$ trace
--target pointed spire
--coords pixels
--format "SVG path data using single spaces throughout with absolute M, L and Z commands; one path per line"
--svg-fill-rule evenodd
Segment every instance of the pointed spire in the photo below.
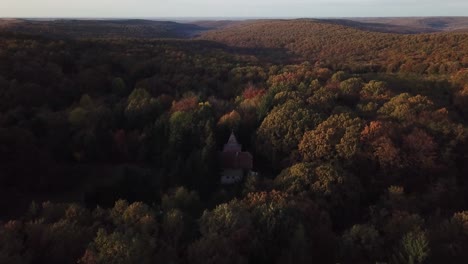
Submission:
M 227 143 L 224 146 L 223 152 L 241 152 L 242 147 L 238 142 L 233 131 L 232 131 Z
M 233 131 L 231 131 L 231 134 L 228 141 L 228 144 L 238 144 L 238 142 L 235 136 Z

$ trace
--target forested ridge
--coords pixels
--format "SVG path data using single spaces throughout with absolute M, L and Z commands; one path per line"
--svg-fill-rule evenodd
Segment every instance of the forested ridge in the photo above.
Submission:
M 411 35 L 370 32 L 327 22 L 307 19 L 299 20 L 267 20 L 233 26 L 225 29 L 209 31 L 202 34 L 199 38 L 225 43 L 232 46 L 255 48 L 274 48 L 283 49 L 293 56 L 297 56 L 299 60 L 305 60 L 335 69 L 347 69 L 354 72 L 384 71 L 389 72 L 412 72 L 424 74 L 444 74 L 456 71 L 466 66 L 468 62 L 466 52 L 468 48 L 466 40 L 466 33 L 440 33 Z
M 12 32 L 20 34 L 27 34 L 61 39 L 66 38 L 82 39 L 87 38 L 103 39 L 134 38 L 143 38 L 147 39 L 162 38 L 187 38 L 201 31 L 208 29 L 194 24 L 171 22 L 173 21 L 158 21 L 138 19 L 119 19 L 97 20 L 89 19 L 85 20 L 75 19 L 0 19 L 0 32 Z
M 0 32 L 0 263 L 435 263 L 465 263 L 468 258 L 468 37 L 464 32 L 405 35 L 371 32 L 312 20 L 266 20 L 240 23 L 204 33 L 195 39 L 146 39 L 129 37 L 75 38 L 28 34 L 11 31 Z M 221 167 L 218 155 L 232 132 L 253 157 L 254 171 L 237 184 L 220 185 Z

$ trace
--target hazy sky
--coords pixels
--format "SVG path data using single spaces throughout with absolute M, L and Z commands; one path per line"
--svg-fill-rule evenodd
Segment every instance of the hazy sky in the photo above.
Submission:
M 0 0 L 0 17 L 351 17 L 374 16 L 468 16 L 468 0 L 328 0 L 198 0 Z

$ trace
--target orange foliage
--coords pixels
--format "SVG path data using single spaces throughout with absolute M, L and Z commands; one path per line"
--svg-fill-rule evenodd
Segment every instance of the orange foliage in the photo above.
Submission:
M 177 102 L 174 101 L 172 104 L 171 111 L 172 112 L 184 111 L 185 112 L 191 111 L 197 108 L 198 104 L 198 99 L 196 96 L 192 96 L 192 97 L 183 98 Z
M 324 80 L 328 80 L 332 75 L 332 71 L 327 68 L 319 68 L 316 72 L 317 75 L 319 79 Z
M 381 121 L 372 121 L 369 125 L 365 126 L 365 127 L 361 133 L 361 140 L 364 141 L 368 139 L 375 138 L 381 135 L 383 126 Z
M 391 166 L 397 167 L 401 166 L 400 154 L 400 150 L 396 147 L 390 138 L 386 136 L 382 136 L 375 140 L 372 144 L 374 150 L 373 155 L 379 162 L 382 166 L 387 167 L 393 167 Z
M 227 126 L 232 129 L 237 126 L 240 122 L 241 121 L 241 117 L 240 114 L 236 111 L 234 110 L 224 115 L 219 119 L 218 124 L 220 126 Z
M 385 135 L 392 137 L 395 135 L 395 129 L 397 128 L 397 124 L 389 123 L 390 122 L 375 121 L 371 121 L 363 130 L 361 133 L 361 141 L 372 141 L 377 139 Z
M 269 79 L 269 83 L 273 86 L 282 85 L 288 86 L 293 85 L 297 85 L 301 82 L 302 78 L 301 78 L 300 74 L 291 72 L 286 72 L 281 74 L 273 76 Z
M 285 193 L 278 191 L 274 190 L 270 192 L 259 192 L 249 193 L 245 199 L 244 200 L 248 206 L 253 207 L 267 203 L 271 203 L 280 205 L 281 204 L 285 204 L 288 199 L 288 195 Z
M 459 86 L 463 86 L 464 85 L 467 90 L 468 88 L 468 68 L 466 68 L 460 70 L 451 76 L 452 82 L 461 85 Z
M 361 133 L 361 141 L 366 145 L 370 147 L 368 154 L 374 159 L 378 161 L 381 165 L 385 167 L 389 167 L 393 166 L 398 167 L 401 165 L 400 154 L 400 150 L 395 145 L 390 137 L 392 133 L 391 124 L 387 124 L 380 121 L 373 121 L 365 127 Z
M 458 91 L 455 95 L 454 100 L 454 104 L 466 115 L 468 115 L 468 83 L 466 84 L 465 84 L 463 88 Z

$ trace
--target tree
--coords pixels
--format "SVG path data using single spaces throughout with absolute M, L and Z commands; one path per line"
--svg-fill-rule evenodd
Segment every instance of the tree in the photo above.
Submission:
M 321 114 L 314 112 L 300 103 L 290 100 L 285 103 L 285 104 L 275 107 L 267 117 L 263 121 L 257 132 L 258 150 L 266 157 L 274 163 L 283 160 L 281 158 L 295 150 L 305 131 L 312 129 L 323 120 Z
M 169 120 L 169 129 L 170 131 L 169 142 L 176 150 L 184 147 L 188 147 L 189 140 L 189 136 L 192 132 L 193 124 L 193 114 L 188 112 L 174 112 L 171 116 Z
M 305 133 L 299 145 L 299 150 L 302 156 L 305 161 L 313 161 L 317 159 L 330 160 L 340 158 L 338 159 L 350 160 L 356 155 L 359 149 L 359 137 L 362 126 L 362 121 L 358 118 L 354 118 L 349 114 L 331 115 L 328 119 L 318 125 L 314 130 L 310 130 Z
M 342 227 L 346 226 L 351 219 L 356 219 L 359 215 L 359 204 L 361 200 L 362 187 L 359 179 L 352 174 L 343 169 L 338 163 L 326 163 L 318 166 L 313 170 L 314 180 L 310 187 L 310 192 L 317 203 L 327 209 L 335 226 Z
M 314 91 L 312 95 L 311 96 L 307 98 L 307 103 L 309 104 L 316 109 L 318 109 L 323 112 L 328 113 L 335 107 L 337 98 L 338 98 L 338 94 L 333 90 L 326 87 L 321 87 Z
M 300 194 L 303 192 L 308 191 L 311 186 L 316 178 L 314 172 L 314 168 L 313 164 L 307 163 L 297 163 L 290 167 L 285 169 L 275 178 L 274 182 L 276 187 L 285 192 L 289 194 Z
M 366 84 L 365 84 L 360 93 L 361 98 L 366 99 L 385 99 L 387 98 L 389 94 L 388 87 L 387 83 L 381 81 L 371 80 L 371 81 Z
M 152 263 L 157 247 L 156 240 L 158 231 L 155 214 L 153 210 L 145 204 L 138 202 L 130 204 L 124 200 L 118 200 L 109 213 L 113 226 L 107 230 L 103 228 L 99 229 L 93 241 L 89 245 L 87 250 L 81 260 L 82 264 L 101 263 L 117 263 L 121 264 L 132 263 Z
M 97 263 L 113 263 L 117 264 L 140 263 L 152 263 L 152 243 L 148 243 L 145 238 L 138 234 L 128 234 L 117 232 L 108 233 L 103 229 L 99 229 L 93 243 L 93 248 L 95 248 L 94 258 Z M 84 261 L 88 261 L 93 258 L 85 255 L 82 259 L 83 264 L 89 264 Z
M 31 263 L 31 253 L 26 250 L 25 245 L 22 240 L 21 227 L 21 223 L 18 221 L 10 221 L 4 224 L 0 224 L 0 263 L 9 263 L 16 264 Z
M 418 230 L 407 233 L 403 238 L 402 237 L 400 248 L 394 256 L 394 263 L 407 263 L 409 264 L 424 263 L 429 256 L 430 251 L 429 242 L 424 231 Z
M 437 145 L 432 137 L 423 130 L 416 128 L 414 128 L 411 133 L 403 137 L 403 147 L 406 152 L 407 157 L 406 159 L 410 166 L 426 169 L 432 168 L 436 166 Z
M 164 211 L 168 211 L 176 209 L 188 214 L 196 218 L 200 212 L 201 207 L 201 203 L 197 192 L 188 190 L 184 187 L 178 187 L 171 192 L 166 194 L 162 197 L 161 206 Z
M 313 258 L 310 250 L 310 243 L 307 239 L 303 225 L 299 224 L 292 236 L 289 243 L 289 247 L 284 251 L 278 262 L 281 263 L 287 263 L 291 264 L 296 263 L 301 264 L 311 263 Z
M 148 122 L 155 119 L 154 114 L 159 111 L 159 105 L 158 101 L 149 94 L 145 89 L 141 88 L 135 88 L 129 96 L 127 100 L 127 104 L 125 110 L 125 115 L 129 123 L 134 126 L 142 126 Z
M 402 163 L 401 161 L 402 157 L 400 148 L 396 146 L 393 139 L 395 136 L 396 125 L 395 124 L 378 121 L 372 121 L 367 125 L 365 126 L 361 133 L 361 141 L 363 144 L 364 154 L 369 156 L 370 159 L 374 160 L 385 169 L 393 168 L 393 169 L 402 167 Z
M 363 85 L 361 80 L 362 79 L 353 77 L 354 78 L 351 78 L 341 82 L 339 88 L 339 93 L 341 98 L 347 102 L 351 104 L 355 103 L 358 100 L 360 91 L 361 91 Z
M 431 256 L 430 260 L 434 262 L 442 262 L 457 263 L 464 262 L 468 257 L 468 253 L 466 249 L 468 245 L 468 211 L 462 211 L 454 214 L 450 219 L 443 221 L 429 233 L 431 240 Z
M 118 95 L 122 96 L 128 93 L 127 87 L 124 80 L 122 78 L 118 77 L 112 79 L 112 91 Z
M 467 107 L 468 105 L 468 84 L 466 84 L 456 92 L 454 98 L 454 103 L 457 108 L 462 112 L 465 117 L 465 119 L 468 115 Z
M 188 112 L 192 111 L 196 109 L 198 105 L 198 98 L 195 96 L 188 96 L 190 97 L 183 98 L 177 102 L 175 101 L 172 103 L 171 112 L 175 112 L 180 111 Z
M 347 261 L 354 262 L 374 262 L 378 261 L 382 259 L 382 240 L 380 236 L 378 231 L 372 226 L 368 225 L 354 225 L 353 227 L 345 232 L 342 237 L 342 246 L 341 250 L 342 254 L 342 259 Z
M 230 129 L 230 130 L 234 130 L 238 128 L 241 121 L 241 117 L 237 111 L 234 110 L 224 115 L 220 118 L 218 122 L 218 126 L 224 127 Z
M 343 71 L 338 71 L 334 73 L 331 77 L 330 81 L 335 82 L 341 82 L 347 79 L 348 78 L 348 74 Z
M 399 121 L 408 122 L 415 122 L 420 118 L 423 113 L 434 110 L 434 103 L 428 98 L 424 96 L 419 95 L 413 96 L 407 93 L 403 93 L 394 97 L 388 102 L 383 105 L 378 111 L 378 113 L 388 117 L 393 118 Z

